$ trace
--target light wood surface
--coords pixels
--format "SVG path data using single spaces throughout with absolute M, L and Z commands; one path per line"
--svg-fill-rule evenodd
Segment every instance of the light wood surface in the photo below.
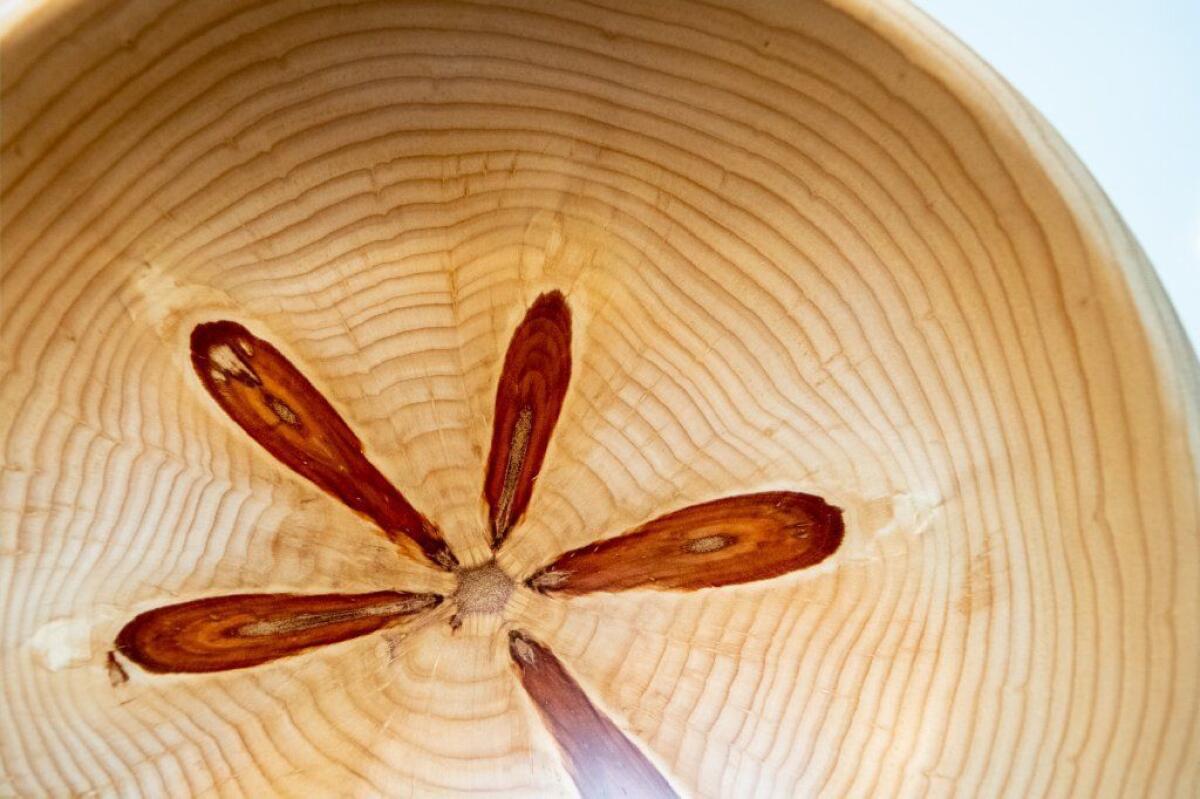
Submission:
M 1200 784 L 1200 371 L 1149 264 L 1093 180 L 1033 109 L 936 24 L 896 2 L 600 3 L 540 0 L 475 3 L 45 0 L 9 17 L 3 35 L 0 225 L 0 796 L 571 796 L 576 790 L 560 745 L 523 688 L 508 635 L 518 628 L 552 651 L 585 695 L 683 796 L 1198 796 Z M 231 319 L 273 344 L 311 380 L 363 442 L 365 454 L 441 532 L 466 567 L 490 560 L 489 510 L 482 495 L 498 378 L 513 331 L 537 296 L 557 289 L 570 305 L 572 378 L 527 511 L 498 556 L 502 571 L 524 579 L 562 554 L 686 506 L 740 493 L 806 491 L 844 509 L 845 541 L 819 566 L 767 580 L 690 592 L 640 590 L 565 598 L 519 588 L 502 608 L 433 623 L 374 633 L 262 665 L 214 674 L 153 674 L 111 653 L 118 633 L 137 614 L 171 603 L 244 593 L 455 592 L 456 578 L 405 558 L 368 523 L 272 458 L 216 406 L 192 369 L 187 342 L 197 324 Z

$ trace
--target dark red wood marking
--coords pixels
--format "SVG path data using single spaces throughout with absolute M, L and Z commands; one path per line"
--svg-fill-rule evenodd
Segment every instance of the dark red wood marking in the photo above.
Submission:
M 116 638 L 116 650 L 143 668 L 154 673 L 203 673 L 255 666 L 316 647 L 365 635 L 439 604 L 443 599 L 436 595 L 383 591 L 364 594 L 295 595 L 291 594 L 243 594 L 195 600 L 158 608 L 138 615 L 123 628 Z
M 458 564 L 436 527 L 415 509 L 363 454 L 362 444 L 340 415 L 306 378 L 273 345 L 252 335 L 245 327 L 227 320 L 197 325 L 191 336 L 191 359 L 201 382 L 223 410 L 270 454 L 354 510 L 375 522 L 394 543 L 412 541 L 430 561 L 450 571 Z
M 565 764 L 582 797 L 673 797 L 677 795 L 665 778 L 637 747 L 601 712 L 592 704 L 582 689 L 548 648 L 522 632 L 512 631 L 509 636 L 510 653 L 524 687 L 565 757 Z
M 124 668 L 117 659 L 113 650 L 107 653 L 106 662 L 106 670 L 111 685 L 115 688 L 127 682 L 129 678 Z
M 772 578 L 820 563 L 840 547 L 844 530 L 841 510 L 816 496 L 795 492 L 770 492 L 737 496 L 703 503 L 669 513 L 620 536 L 568 552 L 530 578 L 527 585 L 542 592 L 576 595 L 597 591 L 617 591 L 637 588 L 692 590 Z
M 493 435 L 485 480 L 484 494 L 489 507 L 492 547 L 497 550 L 527 507 L 566 393 L 571 371 L 571 318 L 569 309 L 561 292 L 555 291 L 537 297 L 514 333 L 507 352 L 496 395 Z

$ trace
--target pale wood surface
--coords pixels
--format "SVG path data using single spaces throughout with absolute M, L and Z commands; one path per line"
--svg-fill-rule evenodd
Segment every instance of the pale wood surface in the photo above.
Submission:
M 971 54 L 915 11 L 889 3 L 618 4 L 561 2 L 447 3 L 101 0 L 41 3 L 11 23 L 3 41 L 2 348 L 0 352 L 0 795 L 571 795 L 559 755 L 515 679 L 504 639 L 514 621 L 545 642 L 683 793 L 703 796 L 1180 795 L 1200 793 L 1200 375 L 1151 267 L 1088 175 L 1034 111 Z M 574 378 L 531 505 L 501 564 L 526 576 L 561 553 L 691 502 L 773 488 L 813 491 L 846 509 L 846 544 L 826 565 L 776 580 L 691 594 L 638 593 L 562 600 L 519 594 L 502 618 L 471 616 L 457 634 L 433 624 L 402 641 L 376 635 L 251 670 L 213 675 L 130 675 L 114 687 L 105 659 L 117 630 L 137 612 L 172 601 L 250 590 L 452 590 L 453 582 L 400 561 L 364 523 L 270 459 L 213 406 L 188 366 L 187 335 L 197 322 L 230 317 L 270 337 L 340 409 L 376 462 L 470 563 L 489 557 L 481 490 L 496 378 L 511 331 L 536 295 L 560 288 L 574 313 Z

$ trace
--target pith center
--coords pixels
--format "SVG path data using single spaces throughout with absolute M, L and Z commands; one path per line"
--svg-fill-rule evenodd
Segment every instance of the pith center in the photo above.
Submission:
M 493 560 L 481 566 L 467 569 L 461 569 L 456 572 L 459 584 L 452 597 L 457 609 L 449 622 L 453 629 L 461 627 L 464 616 L 474 614 L 497 614 L 503 611 L 514 589 L 514 582 Z

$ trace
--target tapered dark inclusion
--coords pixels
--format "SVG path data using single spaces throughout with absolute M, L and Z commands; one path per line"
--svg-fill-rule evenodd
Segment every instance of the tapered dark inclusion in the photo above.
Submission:
M 543 593 L 570 595 L 641 588 L 664 590 L 693 590 L 767 579 L 816 565 L 837 550 L 844 536 L 841 511 L 817 496 L 796 492 L 779 491 L 735 496 L 699 504 L 669 513 L 622 535 L 568 552 L 529 578 L 527 585 Z
M 571 372 L 571 316 L 563 295 L 556 291 L 538 296 L 515 331 L 508 348 L 497 388 L 492 439 L 483 492 L 489 508 L 489 522 L 492 547 L 498 549 L 527 507 L 566 394 Z
M 583 690 L 546 646 L 521 631 L 511 631 L 509 637 L 510 653 L 523 686 L 565 757 L 567 770 L 584 799 L 595 797 L 673 797 L 678 796 L 660 772 L 638 748 L 602 713 L 592 704 Z
M 228 415 L 273 456 L 358 513 L 374 521 L 391 540 L 399 544 L 414 543 L 428 560 L 449 571 L 458 563 L 435 526 L 418 512 L 364 455 L 361 442 L 321 393 L 271 344 L 250 334 L 242 325 L 227 320 L 197 325 L 191 337 L 191 355 L 194 368 L 205 388 Z
M 385 591 L 362 594 L 297 595 L 293 594 L 243 594 L 200 599 L 157 608 L 141 614 L 125 625 L 116 639 L 116 650 L 148 671 L 159 673 L 192 673 L 220 671 L 251 667 L 320 646 L 368 634 L 439 604 L 443 598 L 436 595 Z

